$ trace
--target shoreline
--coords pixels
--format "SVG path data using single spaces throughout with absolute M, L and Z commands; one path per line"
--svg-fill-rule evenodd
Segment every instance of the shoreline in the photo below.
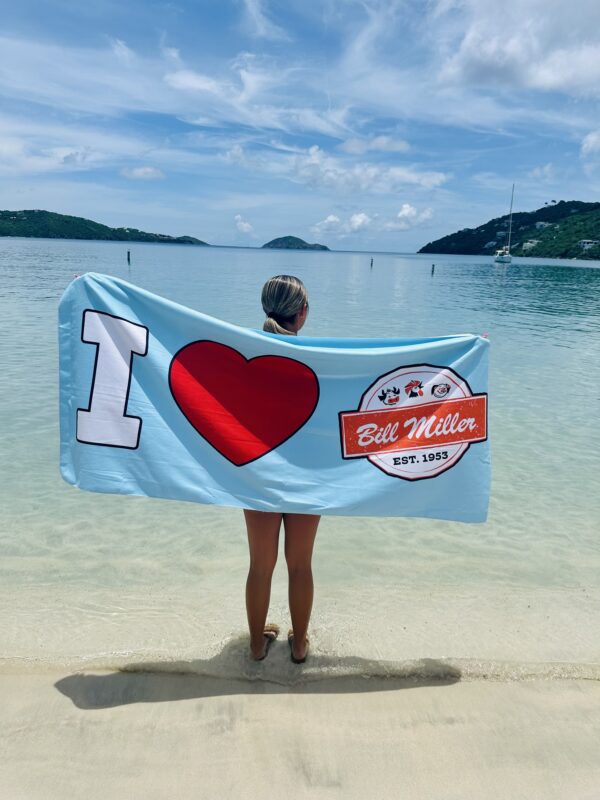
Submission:
M 167 245 L 183 247 L 189 249 L 249 250 L 253 252 L 269 252 L 277 254 L 284 252 L 296 254 L 300 253 L 325 254 L 350 254 L 361 255 L 366 257 L 375 256 L 417 257 L 428 262 L 433 256 L 442 259 L 483 259 L 493 265 L 493 257 L 487 254 L 427 253 L 420 252 L 366 250 L 353 250 L 335 249 L 321 250 L 286 248 L 265 248 L 261 246 L 210 244 L 211 243 L 200 244 L 173 242 L 101 239 L 71 239 L 64 237 L 44 237 L 0 235 L 0 243 L 3 239 L 12 240 L 55 241 L 64 242 L 87 242 L 126 245 Z M 538 262 L 550 262 L 549 266 L 566 266 L 573 267 L 579 264 L 585 265 L 596 264 L 600 265 L 600 260 L 592 258 L 569 258 L 534 256 L 512 256 L 517 264 L 534 265 Z
M 301 671 L 291 664 L 284 634 L 273 646 L 268 659 L 256 666 L 247 658 L 248 637 L 242 598 L 216 576 L 205 575 L 202 586 L 180 586 L 176 591 L 146 587 L 44 586 L 6 589 L 0 592 L 0 603 L 13 610 L 0 629 L 3 645 L 0 657 L 0 674 L 31 674 L 58 670 L 107 669 L 183 673 L 231 679 L 270 680 L 284 684 L 350 677 L 438 678 L 448 674 L 464 681 L 600 679 L 600 643 L 595 635 L 600 588 L 561 590 L 472 587 L 468 590 L 450 586 L 426 587 L 378 585 L 371 593 L 361 582 L 345 586 L 332 582 L 320 588 L 311 623 L 311 659 Z M 283 632 L 288 628 L 287 585 L 277 574 L 273 586 L 269 621 L 279 623 Z
M 366 681 L 407 682 L 415 685 L 445 683 L 516 683 L 578 681 L 600 682 L 600 662 L 576 662 L 558 661 L 534 662 L 494 661 L 476 658 L 426 658 L 401 661 L 377 661 L 358 658 L 326 656 L 313 651 L 301 670 L 289 665 L 288 645 L 280 641 L 271 647 L 268 661 L 254 663 L 248 656 L 246 635 L 234 639 L 218 656 L 211 659 L 174 659 L 167 656 L 161 659 L 147 657 L 144 653 L 115 653 L 105 657 L 94 656 L 46 660 L 24 657 L 0 657 L 0 681 L 4 676 L 23 677 L 47 676 L 68 671 L 72 673 L 95 672 L 136 675 L 185 676 L 194 679 L 238 681 L 249 685 L 267 685 L 290 689 L 301 688 L 314 691 L 328 691 L 340 681 L 362 680 Z

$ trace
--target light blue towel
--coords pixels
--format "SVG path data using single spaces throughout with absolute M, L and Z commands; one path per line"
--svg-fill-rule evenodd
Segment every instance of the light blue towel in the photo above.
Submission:
M 490 456 L 487 426 L 487 339 L 469 334 L 425 339 L 330 339 L 273 335 L 232 325 L 161 298 L 121 280 L 90 273 L 74 281 L 65 292 L 59 309 L 60 373 L 61 473 L 66 481 L 84 490 L 140 495 L 270 511 L 342 515 L 428 517 L 469 522 L 485 522 L 490 490 Z

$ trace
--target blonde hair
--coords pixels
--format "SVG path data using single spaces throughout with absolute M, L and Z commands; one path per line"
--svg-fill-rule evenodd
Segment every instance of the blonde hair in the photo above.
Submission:
M 296 316 L 308 302 L 307 292 L 305 286 L 298 278 L 288 275 L 279 275 L 273 277 L 266 282 L 262 290 L 261 300 L 263 309 L 267 317 L 263 325 L 264 331 L 286 335 L 294 335 L 293 332 L 284 327 L 285 323 L 293 322 Z

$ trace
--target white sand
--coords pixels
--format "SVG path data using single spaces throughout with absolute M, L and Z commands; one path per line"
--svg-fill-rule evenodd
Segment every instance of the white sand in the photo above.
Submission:
M 433 800 L 598 800 L 600 796 L 600 683 L 596 681 L 453 682 L 444 684 L 357 677 L 324 679 L 293 687 L 258 681 L 227 680 L 190 675 L 99 672 L 83 674 L 0 675 L 0 779 L 2 800 L 138 800 L 169 800 L 193 798 L 337 798 Z
M 0 626 L 0 800 L 189 800 L 331 798 L 381 800 L 600 800 L 600 644 L 597 634 L 598 592 L 432 592 L 361 596 L 363 622 L 358 627 L 348 611 L 352 604 L 343 590 L 322 589 L 311 625 L 311 656 L 305 667 L 292 666 L 285 641 L 276 642 L 264 663 L 250 663 L 242 600 L 222 594 L 212 614 L 199 613 L 210 605 L 200 590 L 189 597 L 178 590 L 165 604 L 163 591 L 145 595 L 138 591 L 79 595 L 67 586 L 63 594 L 38 591 L 0 592 L 10 613 Z M 285 626 L 287 610 L 284 596 L 275 599 L 272 618 Z

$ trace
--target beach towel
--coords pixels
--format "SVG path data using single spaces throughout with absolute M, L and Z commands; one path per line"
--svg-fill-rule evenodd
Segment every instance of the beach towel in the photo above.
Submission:
M 145 496 L 267 511 L 330 515 L 426 517 L 468 522 L 485 522 L 490 488 L 487 376 L 489 341 L 472 334 L 410 339 L 369 339 L 278 336 L 216 319 L 109 276 L 89 273 L 71 282 L 59 307 L 61 474 L 66 481 L 84 490 Z

